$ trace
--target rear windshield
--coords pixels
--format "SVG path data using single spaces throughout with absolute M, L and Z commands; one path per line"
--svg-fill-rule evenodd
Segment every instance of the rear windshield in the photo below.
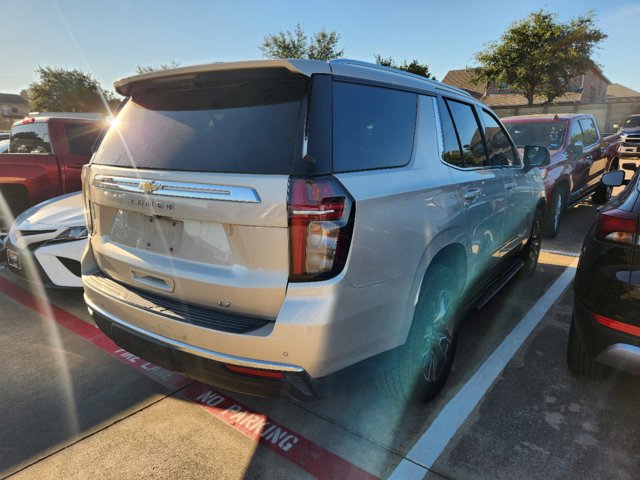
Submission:
M 229 77 L 217 82 L 180 84 L 153 91 L 144 91 L 133 95 L 120 112 L 96 152 L 93 163 L 134 168 L 232 173 L 289 174 L 298 130 L 300 110 L 306 87 L 306 79 L 289 75 L 282 79 L 270 79 Z
M 640 127 L 640 115 L 636 115 L 632 116 L 629 116 L 626 120 L 624 126 L 624 128 L 631 128 Z
M 567 125 L 567 121 L 551 121 L 547 122 L 503 123 L 519 149 L 529 145 L 543 146 L 551 150 L 561 149 Z
M 10 140 L 9 153 L 16 153 L 39 154 L 47 154 L 51 153 L 51 145 L 48 130 L 48 126 L 46 122 L 33 122 L 12 127 Z

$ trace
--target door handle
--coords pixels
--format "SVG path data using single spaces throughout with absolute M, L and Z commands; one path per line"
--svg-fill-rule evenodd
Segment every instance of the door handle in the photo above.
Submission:
M 482 191 L 478 188 L 472 188 L 464 191 L 463 196 L 465 201 L 470 202 L 476 201 L 479 197 Z
M 505 189 L 508 191 L 513 191 L 515 189 L 516 185 L 515 183 L 509 183 L 505 184 Z

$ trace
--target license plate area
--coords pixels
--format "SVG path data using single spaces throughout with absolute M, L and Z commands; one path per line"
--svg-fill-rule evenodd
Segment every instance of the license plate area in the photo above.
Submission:
M 10 249 L 6 249 L 7 257 L 7 261 L 8 265 L 16 269 L 21 270 L 21 261 L 20 257 L 18 253 Z
M 112 241 L 139 249 L 152 251 L 165 254 L 173 254 L 179 251 L 184 228 L 184 222 L 165 217 L 145 215 L 139 213 L 120 210 L 116 215 L 112 227 L 110 237 Z

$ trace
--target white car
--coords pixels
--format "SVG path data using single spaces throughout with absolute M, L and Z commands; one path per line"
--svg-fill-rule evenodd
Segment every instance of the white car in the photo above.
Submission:
M 86 243 L 87 233 L 84 217 L 81 192 L 75 192 L 45 201 L 28 209 L 17 217 L 10 229 L 6 243 L 6 251 L 7 263 L 11 271 L 30 281 L 40 282 L 49 287 L 59 287 L 82 288 L 80 261 Z

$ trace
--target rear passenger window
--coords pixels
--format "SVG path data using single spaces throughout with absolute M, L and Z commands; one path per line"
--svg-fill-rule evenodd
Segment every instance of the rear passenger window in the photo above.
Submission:
M 583 133 L 584 137 L 584 146 L 595 144 L 598 140 L 598 136 L 596 128 L 592 119 L 580 119 L 579 121 L 582 128 Z
M 90 156 L 92 146 L 101 130 L 102 125 L 95 123 L 65 123 L 65 129 L 70 153 L 77 155 Z
M 447 163 L 459 167 L 463 167 L 464 165 L 461 151 L 456 132 L 452 122 L 450 114 L 446 105 L 441 111 L 441 120 L 442 124 L 444 148 L 443 155 L 443 160 Z
M 507 166 L 520 165 L 520 160 L 516 155 L 513 147 L 501 124 L 490 114 L 486 111 L 482 110 L 483 121 L 485 126 L 484 130 L 489 158 L 489 164 L 493 166 Z
M 333 171 L 340 172 L 404 166 L 409 163 L 413 148 L 417 109 L 417 94 L 383 88 L 339 82 L 335 82 L 333 93 Z
M 450 110 L 461 145 L 464 162 L 464 167 L 480 167 L 489 165 L 487 159 L 481 128 L 472 107 L 470 105 L 447 99 L 446 102 Z

